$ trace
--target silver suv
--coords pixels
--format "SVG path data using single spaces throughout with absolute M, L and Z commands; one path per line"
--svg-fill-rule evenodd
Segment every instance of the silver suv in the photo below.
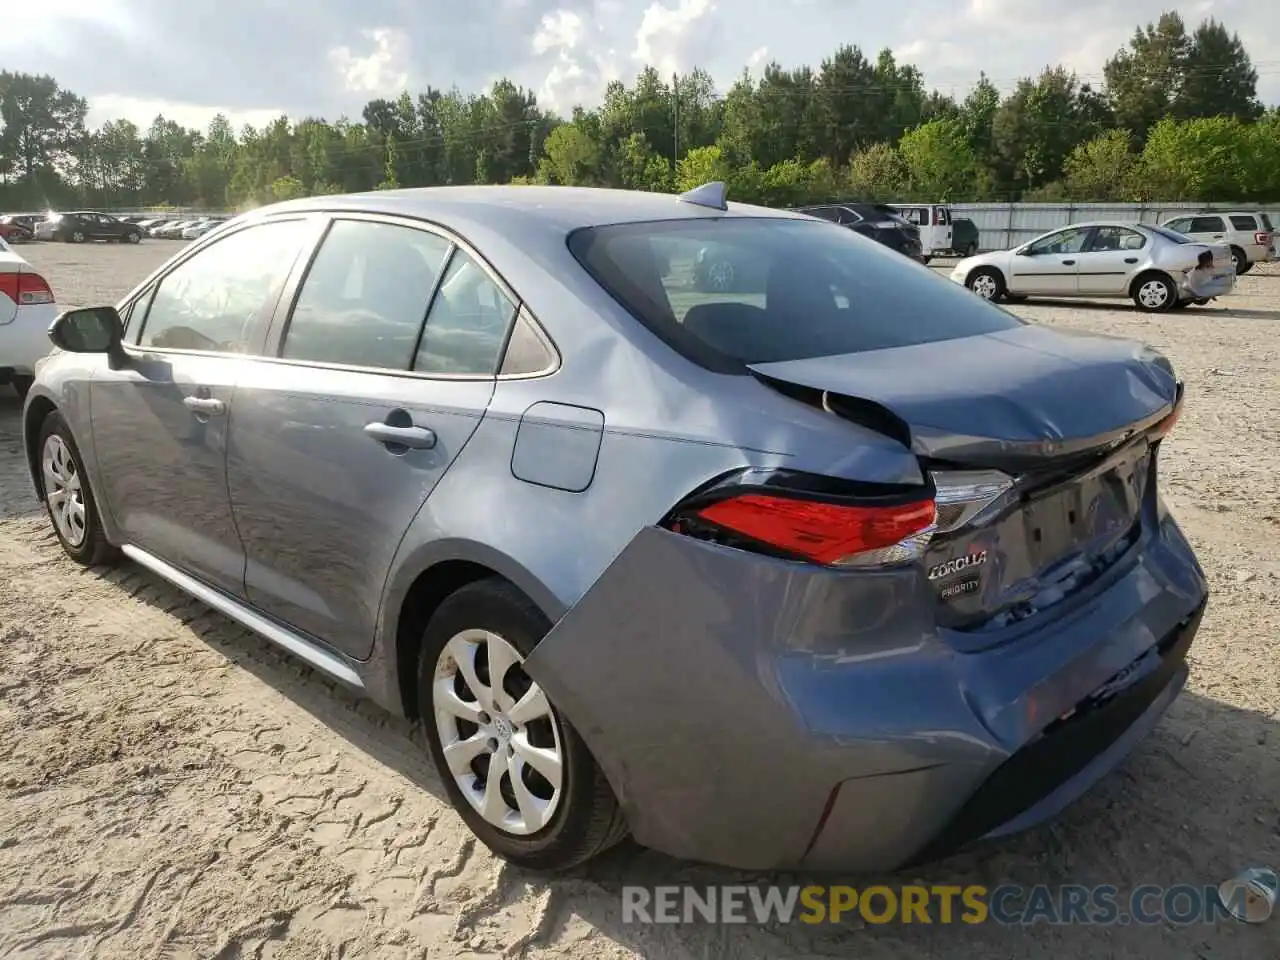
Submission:
M 1249 272 L 1256 263 L 1280 259 L 1275 247 L 1276 241 L 1271 220 L 1265 212 L 1251 212 L 1211 211 L 1178 217 L 1164 222 L 1164 226 L 1198 241 L 1225 244 L 1229 246 L 1237 273 L 1241 275 Z

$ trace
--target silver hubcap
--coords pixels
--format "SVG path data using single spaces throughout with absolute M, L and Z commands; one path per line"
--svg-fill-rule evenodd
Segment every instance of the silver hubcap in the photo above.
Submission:
M 997 286 L 995 278 L 988 274 L 984 274 L 974 278 L 971 284 L 971 289 L 982 298 L 990 300 L 996 296 Z
M 1139 291 L 1139 300 L 1145 307 L 1157 308 L 1163 306 L 1169 298 L 1169 293 L 1165 284 L 1155 280 L 1150 280 L 1143 284 Z
M 1231 258 L 1232 267 L 1238 271 L 1240 262 L 1237 254 L 1232 253 Z
M 710 286 L 716 291 L 724 291 L 731 285 L 734 274 L 734 268 L 732 264 L 724 262 L 718 262 L 712 264 L 708 271 Z
M 86 534 L 86 514 L 80 477 L 69 449 L 61 437 L 52 434 L 45 442 L 42 461 L 46 500 L 57 530 L 65 541 L 73 547 L 79 547 L 84 541 Z
M 563 787 L 563 749 L 552 709 L 544 691 L 523 672 L 523 658 L 505 638 L 485 630 L 467 630 L 456 635 L 446 644 L 437 662 L 432 689 L 435 722 L 447 767 L 465 798 L 487 823 L 512 835 L 530 835 L 545 827 L 557 810 Z

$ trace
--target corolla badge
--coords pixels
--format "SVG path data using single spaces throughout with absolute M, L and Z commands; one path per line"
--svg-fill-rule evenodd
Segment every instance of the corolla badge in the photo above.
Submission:
M 928 580 L 933 581 L 943 579 L 984 564 L 987 559 L 987 551 L 981 550 L 948 560 L 930 567 L 928 571 Z

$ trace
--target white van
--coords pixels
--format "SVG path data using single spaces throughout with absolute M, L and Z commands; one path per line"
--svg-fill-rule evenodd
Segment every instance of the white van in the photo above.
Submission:
M 953 247 L 951 210 L 946 206 L 941 204 L 889 204 L 905 218 L 919 229 L 922 253 L 927 263 L 929 258 L 942 256 L 952 251 Z

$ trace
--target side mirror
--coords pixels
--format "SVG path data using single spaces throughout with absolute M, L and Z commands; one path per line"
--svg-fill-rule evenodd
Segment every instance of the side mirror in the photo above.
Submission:
M 48 335 L 53 344 L 64 351 L 75 353 L 106 353 L 114 359 L 123 358 L 123 321 L 114 306 L 104 306 L 67 310 L 60 315 L 49 328 Z

